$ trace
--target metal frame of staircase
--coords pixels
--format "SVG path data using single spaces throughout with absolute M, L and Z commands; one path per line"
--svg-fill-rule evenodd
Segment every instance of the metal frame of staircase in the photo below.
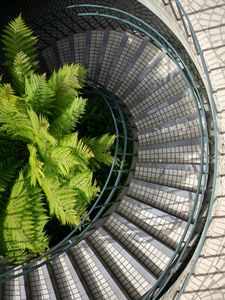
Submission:
M 180 275 L 182 269 L 191 261 L 193 268 L 199 256 L 205 239 L 205 235 L 208 227 L 214 198 L 216 173 L 217 171 L 217 147 L 218 143 L 217 136 L 216 110 L 212 92 L 212 88 L 203 54 L 190 21 L 179 1 L 168 1 L 174 11 L 181 20 L 187 33 L 192 37 L 196 51 L 201 60 L 207 84 L 206 89 L 209 97 L 207 98 L 204 90 L 202 94 L 202 82 L 196 82 L 196 78 L 176 49 L 154 28 L 140 18 L 133 15 L 120 9 L 101 5 L 88 4 L 72 5 L 64 7 L 47 16 L 43 16 L 41 20 L 32 20 L 34 27 L 37 31 L 44 31 L 49 38 L 51 46 L 54 40 L 56 42 L 61 39 L 53 33 L 59 31 L 59 36 L 68 36 L 65 31 L 60 32 L 60 26 L 56 29 L 59 23 L 65 27 L 69 26 L 63 21 L 70 19 L 74 21 L 79 19 L 86 20 L 89 28 L 94 30 L 91 20 L 93 19 L 104 29 L 116 27 L 129 32 L 141 38 L 146 37 L 158 48 L 164 51 L 172 60 L 176 65 L 189 87 L 196 106 L 201 134 L 200 142 L 201 146 L 201 155 L 200 174 L 198 178 L 198 184 L 195 201 L 190 213 L 186 227 L 182 235 L 178 245 L 169 262 L 154 285 L 142 299 L 159 299 L 170 287 L 174 280 L 174 275 Z M 69 249 L 82 239 L 83 235 L 89 230 L 89 226 L 77 237 L 72 237 L 75 231 L 58 245 L 52 248 L 49 252 L 29 263 L 12 269 L 0 275 L 0 281 L 8 280 L 35 270 Z M 181 294 L 191 274 L 189 271 L 185 277 L 183 287 L 177 296 Z M 99 91 L 102 90 L 100 86 L 93 84 L 94 88 Z M 127 137 L 126 129 L 123 125 L 123 136 Z M 117 189 L 118 180 L 113 187 Z M 105 210 L 105 203 L 100 207 Z M 126 147 L 122 156 L 126 155 Z M 208 110 L 207 117 L 204 109 Z M 99 213 L 94 221 L 100 217 Z M 122 116 L 122 122 L 124 125 L 124 120 Z M 69 33 L 72 28 L 68 28 Z M 193 221 L 193 227 L 190 226 Z

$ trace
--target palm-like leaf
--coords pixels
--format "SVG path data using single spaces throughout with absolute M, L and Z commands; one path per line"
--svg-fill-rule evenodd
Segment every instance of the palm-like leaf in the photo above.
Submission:
M 92 162 L 93 165 L 98 168 L 100 167 L 100 163 L 105 163 L 103 164 L 109 165 L 111 164 L 113 160 L 113 156 L 111 154 L 110 149 L 112 146 L 116 138 L 116 136 L 114 135 L 105 134 L 99 138 L 93 138 L 85 139 L 85 142 L 94 154 L 94 157 L 91 162 Z
M 2 86 L 0 89 L 0 97 L 2 95 L 0 106 L 0 116 L 1 132 L 5 133 L 12 137 L 25 140 L 29 140 L 30 142 L 34 142 L 38 144 L 40 148 L 43 148 L 47 143 L 52 144 L 56 144 L 55 138 L 48 133 L 49 124 L 47 119 L 41 115 L 37 115 L 35 111 L 31 109 L 24 109 L 22 101 L 20 107 L 18 104 L 19 98 L 16 98 L 13 94 L 4 97 L 4 93 L 1 92 L 3 89 L 8 87 Z
M 3 48 L 6 59 L 6 63 L 10 69 L 13 66 L 14 60 L 17 54 L 22 51 L 30 59 L 33 70 L 35 70 L 37 65 L 37 38 L 33 36 L 32 30 L 26 25 L 24 21 L 20 15 L 12 21 L 6 27 L 2 36 L 2 43 L 4 44 L 4 48 Z
M 100 189 L 97 185 L 96 181 L 93 181 L 93 173 L 89 170 L 84 170 L 86 171 L 72 173 L 70 178 L 69 185 L 71 187 L 75 189 L 76 191 L 76 209 L 81 213 L 91 201 L 91 200 L 97 196 L 100 190 Z
M 56 139 L 51 135 L 48 131 L 50 125 L 47 119 L 47 118 L 42 115 L 39 114 L 39 115 L 32 109 L 28 109 L 27 111 L 30 123 L 30 125 L 32 129 L 33 136 L 33 140 L 31 140 L 31 142 L 35 141 L 40 148 L 40 150 L 43 150 L 48 144 L 52 145 L 56 145 L 57 143 Z
M 22 163 L 21 161 L 17 161 L 19 160 L 15 157 L 8 157 L 7 159 L 3 160 L 0 161 L 0 193 L 1 191 L 0 200 L 5 195 L 2 193 L 8 191 L 9 187 L 9 186 L 15 178 L 16 177 L 18 168 L 21 167 Z
M 80 97 L 75 97 L 68 105 L 64 107 L 62 112 L 59 115 L 52 123 L 51 128 L 51 132 L 56 136 L 59 138 L 63 137 L 66 134 L 70 133 L 75 127 L 80 118 L 82 117 L 85 111 L 86 101 L 86 100 Z
M 32 68 L 32 64 L 30 58 L 23 52 L 21 51 L 16 54 L 14 59 L 12 68 L 10 70 L 11 74 L 13 78 L 13 83 L 15 88 L 20 95 L 23 95 L 24 91 L 24 87 L 25 79 L 28 75 L 31 75 L 33 71 Z
M 79 162 L 73 154 L 70 148 L 66 147 L 58 146 L 51 149 L 50 156 L 51 162 L 56 169 L 58 173 L 67 178 L 72 169 L 74 169 L 78 164 L 79 166 Z
M 79 224 L 80 220 L 80 217 L 78 213 L 74 208 L 75 202 L 75 197 L 76 195 L 74 189 L 69 189 L 67 185 L 65 186 L 60 182 L 58 176 L 48 175 L 46 174 L 44 178 L 39 182 L 46 196 L 49 206 L 50 216 L 56 216 L 63 225 L 67 224 L 73 226 Z
M 42 198 L 40 189 L 36 188 L 31 188 L 24 176 L 23 172 L 21 172 L 12 189 L 7 206 L 4 213 L 1 214 L 1 222 L 3 230 L 2 234 L 3 238 L 0 245 L 2 251 L 11 259 L 19 262 L 24 260 L 24 256 L 27 250 L 34 254 L 43 253 L 47 247 L 47 239 L 43 230 L 46 223 L 47 219 L 42 203 Z
M 49 86 L 55 93 L 54 111 L 52 111 L 54 117 L 50 120 L 53 120 L 63 113 L 66 110 L 70 109 L 74 116 L 74 111 L 71 107 L 76 106 L 77 109 L 79 109 L 78 104 L 79 99 L 77 99 L 78 95 L 78 90 L 83 87 L 87 72 L 85 68 L 79 65 L 72 64 L 70 65 L 65 65 L 51 75 L 48 82 Z M 80 110 L 83 112 L 83 109 Z M 78 118 L 78 113 L 77 116 Z
M 37 113 L 41 113 L 45 115 L 51 114 L 51 109 L 53 108 L 53 104 L 55 94 L 53 90 L 49 87 L 48 82 L 47 84 L 46 74 L 39 75 L 33 74 L 29 75 L 31 76 L 25 78 L 25 94 L 24 99 L 27 105 L 30 105 L 35 112 Z
M 27 254 L 36 254 L 43 253 L 49 244 L 44 231 L 49 215 L 58 219 L 62 225 L 77 226 L 86 213 L 88 205 L 99 194 L 99 188 L 94 178 L 90 166 L 100 167 L 100 163 L 110 164 L 113 158 L 110 153 L 111 146 L 116 136 L 105 135 L 99 138 L 80 139 L 77 132 L 73 132 L 78 122 L 85 112 L 86 100 L 79 95 L 79 91 L 84 85 L 88 71 L 80 65 L 65 65 L 47 79 L 45 74 L 39 75 L 35 73 L 37 65 L 36 57 L 37 40 L 20 16 L 6 27 L 2 37 L 5 55 L 5 63 L 12 77 L 12 84 L 2 84 L 0 79 L 0 148 L 0 190 L 0 255 L 6 255 L 11 259 L 20 262 L 24 260 Z
M 68 65 L 66 64 L 57 71 L 53 72 L 53 73 L 49 79 L 49 85 L 56 93 L 57 102 L 58 100 L 60 103 L 62 96 L 66 93 L 67 95 L 71 95 L 73 96 L 76 92 L 76 90 L 82 88 L 86 79 L 87 71 L 83 66 L 76 64 L 72 64 Z
M 80 167 L 84 168 L 88 166 L 89 162 L 90 159 L 94 157 L 94 155 L 90 148 L 80 139 L 78 137 L 78 132 L 73 132 L 75 133 L 65 135 L 60 141 L 60 145 L 65 148 L 69 148 L 74 158 L 79 163 Z
M 35 187 L 38 181 L 39 183 L 41 179 L 44 175 L 42 169 L 44 165 L 44 163 L 40 161 L 37 157 L 37 150 L 34 145 L 29 144 L 28 147 L 28 149 L 30 153 L 29 161 L 30 169 L 30 174 L 31 182 L 30 180 L 31 185 Z

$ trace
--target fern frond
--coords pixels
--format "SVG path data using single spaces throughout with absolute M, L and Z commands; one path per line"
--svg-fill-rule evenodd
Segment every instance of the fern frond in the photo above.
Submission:
M 25 78 L 25 94 L 24 99 L 27 105 L 30 105 L 35 112 L 37 113 L 41 113 L 45 115 L 51 114 L 51 108 L 53 107 L 52 103 L 54 100 L 55 93 L 54 92 L 49 86 L 47 82 L 46 75 L 46 74 L 39 75 L 33 74 L 32 73 L 29 77 Z
M 111 164 L 113 160 L 113 156 L 111 154 L 110 149 L 112 146 L 116 138 L 116 136 L 114 135 L 105 134 L 99 138 L 88 138 L 84 140 L 85 142 L 92 151 L 94 155 L 94 157 L 91 161 L 91 162 L 95 167 L 100 168 L 100 163 L 107 164 L 105 165 L 109 165 Z
M 33 34 L 32 30 L 27 26 L 21 16 L 20 14 L 19 16 L 9 23 L 3 31 L 2 40 L 4 47 L 3 49 L 6 60 L 6 64 L 11 68 L 12 67 L 17 53 L 21 52 L 25 53 L 27 57 L 29 57 L 31 64 L 33 70 L 35 70 L 37 66 L 37 38 Z
M 83 87 L 87 72 L 85 68 L 79 65 L 73 64 L 69 65 L 65 65 L 58 70 L 59 71 L 53 73 L 49 79 L 48 83 L 50 88 L 55 92 L 55 97 L 54 108 L 53 113 L 54 117 L 52 120 L 60 115 L 69 107 L 71 107 L 72 104 L 78 96 L 77 90 Z
M 44 226 L 48 220 L 45 213 L 42 203 L 42 198 L 40 189 L 36 188 L 31 189 L 24 176 L 23 172 L 21 172 L 12 189 L 7 206 L 4 213 L 1 216 L 2 230 L 1 234 L 4 240 L 1 239 L 1 251 L 7 255 L 9 259 L 16 260 L 18 262 L 24 261 L 26 252 L 27 251 L 34 254 L 43 253 L 47 247 L 47 239 L 43 230 Z
M 22 108 L 22 104 L 20 110 L 18 105 L 20 98 L 15 96 L 12 87 L 8 84 L 0 86 L 0 125 L 1 123 L 0 131 L 7 134 L 12 137 L 18 138 L 22 138 L 26 140 L 28 139 L 33 140 L 34 136 L 31 124 L 27 115 Z
M 11 105 L 13 104 L 15 106 L 16 103 L 19 98 L 19 97 L 15 95 L 15 91 L 14 90 L 10 84 L 4 84 L 0 85 L 0 103 L 1 105 L 2 101 L 6 101 L 6 100 L 10 101 Z
M 23 52 L 21 51 L 17 53 L 16 54 L 13 63 L 12 67 L 10 68 L 10 72 L 13 78 L 13 82 L 14 86 L 19 94 L 22 95 L 23 95 L 25 88 L 24 89 L 25 79 L 26 77 L 32 74 L 33 70 L 32 69 L 32 64 L 29 57 Z
M 87 69 L 82 66 L 78 64 L 65 64 L 65 65 L 61 67 L 58 71 L 54 71 L 53 73 L 49 79 L 49 84 L 52 89 L 60 96 L 61 93 L 65 91 L 70 91 L 80 89 L 84 86 L 84 83 L 86 79 L 87 73 Z
M 41 114 L 37 115 L 35 111 L 32 109 L 28 109 L 27 111 L 29 119 L 33 132 L 34 137 L 33 141 L 36 142 L 40 149 L 44 149 L 48 143 L 51 145 L 56 145 L 57 143 L 56 139 L 48 132 L 49 126 L 50 126 L 48 120 L 42 115 Z
M 86 100 L 80 97 L 75 97 L 67 107 L 64 107 L 63 111 L 59 115 L 52 123 L 51 127 L 51 131 L 56 137 L 60 138 L 66 134 L 70 133 L 75 127 L 77 123 L 83 115 L 85 111 L 86 101 Z
M 0 194 L 1 192 L 0 199 L 1 199 L 3 195 L 2 193 L 8 190 L 9 183 L 10 184 L 11 184 L 17 174 L 18 168 L 22 166 L 23 163 L 20 161 L 15 157 L 8 157 L 7 159 L 3 160 L 0 161 Z
M 64 225 L 68 224 L 72 226 L 76 225 L 80 223 L 80 217 L 77 212 L 74 208 L 75 202 L 75 193 L 73 189 L 69 189 L 67 186 L 63 186 L 59 181 L 59 177 L 51 175 L 50 173 L 48 177 L 46 173 L 44 177 L 39 183 L 45 193 L 48 204 L 49 204 L 50 216 L 56 216 L 59 221 Z
M 51 161 L 59 173 L 60 174 L 65 177 L 67 177 L 73 168 L 74 169 L 78 164 L 79 166 L 79 163 L 76 158 L 73 154 L 70 148 L 66 147 L 56 146 L 58 147 L 53 147 L 51 150 L 50 157 Z
M 30 144 L 27 146 L 30 153 L 29 159 L 30 169 L 31 185 L 35 187 L 38 180 L 39 182 L 40 180 L 40 178 L 45 176 L 44 175 L 42 169 L 44 165 L 44 163 L 39 160 L 38 161 L 37 154 L 37 149 L 32 145 Z
M 60 141 L 60 145 L 64 147 L 68 147 L 72 152 L 74 156 L 78 161 L 82 168 L 88 165 L 91 158 L 95 156 L 94 155 L 90 148 L 80 139 L 78 137 L 78 132 L 73 132 L 75 133 L 68 134 L 63 137 Z
M 89 170 L 85 170 L 85 171 L 78 172 L 74 172 L 71 176 L 69 182 L 69 187 L 73 187 L 76 191 L 76 210 L 79 211 L 83 208 L 85 209 L 87 204 L 88 204 L 97 196 L 100 191 L 100 189 L 97 185 L 96 181 L 93 181 L 93 174 L 94 173 Z
M 48 131 L 49 125 L 48 121 L 45 117 L 41 115 L 37 115 L 35 111 L 31 109 L 27 109 L 22 106 L 23 102 L 18 105 L 20 99 L 14 95 L 10 85 L 4 85 L 0 87 L 0 125 L 1 123 L 0 131 L 7 134 L 12 137 L 23 140 L 32 142 L 36 142 L 40 148 L 44 148 L 47 142 L 52 145 L 56 144 L 56 140 Z

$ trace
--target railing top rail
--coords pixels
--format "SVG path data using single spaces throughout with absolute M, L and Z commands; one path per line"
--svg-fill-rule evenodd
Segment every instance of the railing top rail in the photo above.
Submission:
M 201 48 L 197 35 L 191 22 L 185 10 L 179 0 L 173 0 L 175 3 L 178 9 L 179 16 L 182 21 L 182 23 L 186 32 L 190 31 L 190 37 L 192 38 L 196 53 L 200 58 L 201 65 L 202 65 L 207 84 L 207 89 L 211 111 L 214 134 L 214 141 L 213 139 L 214 147 L 214 168 L 212 188 L 211 196 L 208 209 L 208 215 L 207 213 L 205 224 L 197 247 L 195 251 L 194 258 L 191 269 L 189 271 L 184 281 L 184 283 L 179 292 L 178 297 L 180 297 L 186 287 L 189 280 L 195 268 L 196 264 L 201 252 L 205 242 L 206 238 L 207 231 L 209 227 L 212 213 L 213 206 L 215 195 L 217 175 L 218 161 L 218 137 L 217 118 L 216 113 L 217 115 L 217 110 L 214 98 L 212 85 L 207 65 L 203 51 Z M 169 0 L 171 6 L 173 1 Z
M 162 279 L 166 276 L 171 277 L 178 267 L 180 260 L 186 251 L 188 244 L 183 245 L 184 239 L 188 233 L 188 229 L 192 221 L 195 210 L 197 206 L 197 202 L 203 203 L 204 193 L 206 187 L 207 176 L 204 172 L 205 166 L 208 171 L 208 132 L 204 125 L 206 122 L 206 117 L 204 113 L 204 105 L 199 90 L 191 73 L 179 54 L 169 42 L 156 30 L 139 18 L 129 13 L 116 8 L 114 8 L 102 5 L 84 4 L 73 5 L 62 8 L 68 10 L 75 8 L 90 8 L 94 11 L 78 12 L 75 15 L 84 17 L 93 16 L 97 16 L 105 18 L 111 18 L 117 21 L 125 23 L 153 39 L 160 48 L 165 49 L 177 65 L 186 81 L 192 93 L 193 98 L 196 103 L 196 106 L 200 122 L 201 140 L 201 174 L 198 179 L 198 186 L 196 198 L 190 215 L 187 224 L 187 226 L 183 234 L 179 244 L 170 262 L 162 273 L 158 281 L 145 297 L 148 297 L 158 289 L 165 286 L 165 281 Z M 209 97 L 213 120 L 213 126 L 215 133 L 215 138 L 214 145 L 217 146 L 217 128 L 215 118 L 215 106 L 213 98 L 212 89 L 208 72 L 205 77 L 209 80 L 209 91 L 210 89 Z M 213 197 L 215 190 L 215 173 L 214 175 L 214 187 L 209 209 L 211 213 Z M 202 234 L 205 234 L 209 221 L 208 217 Z M 190 242 L 194 229 L 194 225 L 192 231 L 188 237 L 187 242 Z M 217 166 L 217 151 L 215 151 L 215 171 Z M 56 18 L 55 15 L 45 21 L 51 22 Z M 175 261 L 176 268 L 171 271 L 172 266 Z M 206 63 L 202 67 L 207 70 Z M 204 148 L 205 142 L 207 144 L 205 152 Z M 204 61 L 204 56 L 202 52 L 203 57 L 199 54 Z M 201 237 L 200 242 L 204 243 Z M 156 295 L 160 294 L 157 290 Z M 177 4 L 180 1 L 175 0 Z M 197 225 L 197 219 L 194 224 Z M 203 193 L 201 193 L 202 189 Z
M 36 269 L 44 264 L 48 261 L 53 259 L 70 247 L 75 243 L 70 239 L 74 238 L 74 234 L 76 233 L 75 240 L 79 241 L 83 236 L 95 223 L 102 215 L 105 211 L 105 210 L 111 202 L 119 184 L 124 169 L 127 152 L 127 142 L 128 138 L 125 119 L 121 109 L 115 97 L 108 92 L 100 85 L 91 81 L 87 81 L 87 88 L 92 89 L 103 99 L 111 114 L 115 129 L 116 138 L 114 154 L 112 163 L 107 177 L 103 187 L 98 197 L 94 202 L 87 214 L 82 220 L 80 224 L 73 229 L 67 236 L 56 245 L 52 247 L 44 254 L 26 263 L 16 266 L 11 265 L 6 271 L 0 274 L 0 282 L 14 278 Z M 119 139 L 121 143 L 121 138 L 122 136 L 123 150 L 119 155 Z M 105 201 L 101 204 L 101 199 L 105 191 L 107 191 L 107 196 Z M 89 220 L 89 215 L 95 210 L 97 210 L 93 219 Z M 112 180 L 112 176 L 115 170 L 117 170 L 116 176 Z M 109 194 L 108 192 L 109 184 L 113 184 Z M 81 226 L 85 227 L 80 232 Z M 120 163 L 118 166 L 118 160 L 119 159 Z

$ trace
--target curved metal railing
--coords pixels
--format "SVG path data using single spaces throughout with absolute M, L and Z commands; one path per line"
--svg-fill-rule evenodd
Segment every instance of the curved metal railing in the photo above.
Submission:
M 54 33 L 57 29 L 56 25 L 58 21 L 63 22 L 65 27 L 68 18 L 76 22 L 80 18 L 84 19 L 87 18 L 89 22 L 92 17 L 100 24 L 102 28 L 109 26 L 114 29 L 114 26 L 130 31 L 141 36 L 148 36 L 151 41 L 157 46 L 165 51 L 168 55 L 176 64 L 187 83 L 194 99 L 199 120 L 200 133 L 201 155 L 200 176 L 199 174 L 196 196 L 186 227 L 178 245 L 169 263 L 149 292 L 144 296 L 145 300 L 150 298 L 157 299 L 162 290 L 166 288 L 172 276 L 178 271 L 181 264 L 187 256 L 189 247 L 197 235 L 195 231 L 201 216 L 201 212 L 204 205 L 204 193 L 206 189 L 209 170 L 209 141 L 206 115 L 205 117 L 204 102 L 201 93 L 189 69 L 178 53 L 170 43 L 158 32 L 148 24 L 139 18 L 136 17 L 127 12 L 114 8 L 101 5 L 85 4 L 80 5 L 74 5 L 65 7 L 47 16 L 47 18 L 41 17 L 42 21 L 33 19 L 34 27 L 44 31 L 49 38 L 51 44 L 59 39 Z M 44 255 L 35 261 L 40 261 L 40 259 L 51 259 L 66 250 L 81 239 L 86 232 L 92 228 L 86 226 L 86 230 L 82 231 L 82 236 L 77 236 L 75 240 L 72 240 L 72 234 Z M 22 267 L 18 276 L 24 272 L 29 272 L 34 266 L 28 264 Z M 0 280 L 5 280 L 10 277 L 10 273 L 0 275 Z M 212 114 L 214 114 L 214 107 L 211 105 Z M 190 228 L 194 219 L 194 227 Z M 210 146 L 216 146 L 216 142 Z M 101 214 L 97 214 L 98 219 Z M 44 261 L 36 267 L 46 262 Z M 66 36 L 66 32 L 62 35 Z M 213 129 L 216 130 L 216 125 Z
M 193 272 L 205 242 L 206 238 L 207 231 L 209 227 L 211 218 L 212 211 L 215 195 L 217 174 L 218 162 L 218 137 L 217 118 L 216 116 L 217 112 L 216 105 L 214 100 L 212 84 L 210 78 L 207 65 L 205 59 L 204 54 L 202 50 L 196 34 L 191 22 L 185 10 L 181 4 L 179 0 L 168 1 L 176 18 L 182 22 L 185 31 L 187 36 L 191 38 L 194 45 L 195 50 L 200 60 L 202 66 L 206 81 L 207 87 L 207 91 L 209 99 L 210 110 L 212 122 L 212 130 L 214 134 L 211 139 L 210 142 L 212 148 L 211 162 L 214 166 L 213 179 L 212 177 L 211 195 L 210 200 L 208 205 L 208 209 L 204 226 L 202 230 L 201 236 L 192 258 L 191 262 L 192 264 L 183 280 L 183 283 L 179 291 L 177 291 L 177 298 L 178 300 L 184 291 Z M 175 6 L 177 10 L 174 9 L 173 2 Z
M 56 245 L 51 248 L 44 254 L 34 259 L 30 262 L 25 262 L 18 266 L 13 266 L 12 262 L 10 267 L 8 267 L 6 271 L 0 274 L 0 281 L 6 281 L 32 271 L 36 269 L 65 251 L 84 237 L 86 233 L 91 231 L 97 222 L 113 204 L 118 193 L 121 189 L 121 180 L 126 178 L 129 172 L 130 159 L 133 153 L 129 153 L 128 147 L 128 143 L 133 143 L 133 137 L 128 137 L 127 126 L 125 117 L 115 96 L 107 91 L 99 84 L 89 80 L 86 84 L 85 89 L 88 90 L 88 94 L 93 94 L 95 97 L 100 96 L 110 111 L 114 126 L 116 138 L 113 159 L 108 175 L 98 197 L 88 211 L 88 213 L 82 220 L 80 224 L 73 229 L 69 235 L 68 235 Z M 126 164 L 128 160 L 129 164 Z
M 70 18 L 77 18 L 82 17 L 95 18 L 101 25 L 101 19 L 108 20 L 113 20 L 114 27 L 118 23 L 119 27 L 127 30 L 131 30 L 134 35 L 138 33 L 142 36 L 148 36 L 154 44 L 165 51 L 178 67 L 191 91 L 195 103 L 198 116 L 201 136 L 200 140 L 201 148 L 201 155 L 200 174 L 198 178 L 198 184 L 195 201 L 192 208 L 184 231 L 180 239 L 180 241 L 169 262 L 157 281 L 145 296 L 144 299 L 156 299 L 164 288 L 165 289 L 173 275 L 178 272 L 181 262 L 185 259 L 189 249 L 188 249 L 195 236 L 195 231 L 201 217 L 201 211 L 203 206 L 204 196 L 204 192 L 206 189 L 209 165 L 208 164 L 208 135 L 207 122 L 204 109 L 204 104 L 197 85 L 189 69 L 178 53 L 170 43 L 158 32 L 148 24 L 139 18 L 136 17 L 127 12 L 122 11 L 116 8 L 108 7 L 100 5 L 86 4 L 80 5 L 73 5 L 66 7 L 60 11 L 54 13 L 54 15 L 48 17 L 48 24 L 55 24 L 59 18 L 66 25 L 65 19 Z M 44 23 L 40 26 L 43 27 Z

